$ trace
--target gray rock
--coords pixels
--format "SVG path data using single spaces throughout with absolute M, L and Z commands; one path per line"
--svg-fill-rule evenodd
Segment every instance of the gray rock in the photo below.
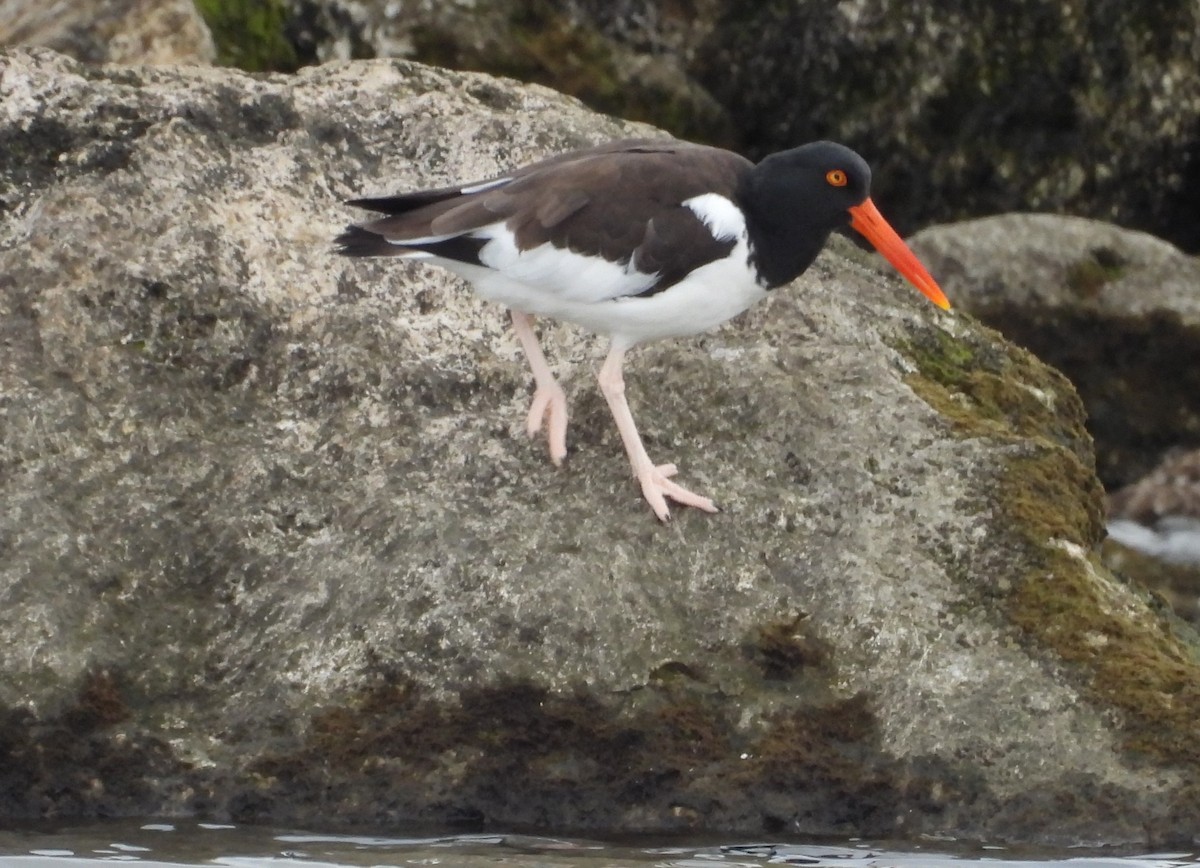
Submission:
M 717 517 L 685 511 L 661 527 L 640 500 L 592 376 L 601 347 L 567 327 L 544 324 L 552 361 L 572 396 L 571 459 L 561 471 L 520 434 L 530 384 L 503 317 L 446 275 L 412 263 L 347 261 L 330 255 L 330 238 L 353 215 L 342 198 L 487 175 L 550 152 L 643 131 L 543 89 L 397 62 L 339 63 L 272 78 L 208 68 L 85 68 L 45 50 L 0 53 L 0 649 L 0 815 L 7 817 L 190 813 L 301 825 L 419 821 L 567 829 L 902 835 L 937 832 L 1028 840 L 1158 840 L 1190 834 L 1196 811 L 1197 646 L 1094 559 L 1103 517 L 1079 403 L 1066 379 L 965 316 L 944 315 L 846 242 L 835 243 L 802 280 L 717 333 L 639 350 L 626 375 L 648 446 L 727 508 Z
M 83 61 L 95 63 L 211 63 L 215 57 L 213 39 L 191 0 L 61 0 L 51 3 L 40 0 L 0 0 L 0 45 L 37 45 L 49 47 Z
M 1115 489 L 1148 473 L 1171 446 L 1200 443 L 1200 313 L 1200 262 L 1158 238 L 1098 222 L 1052 215 L 1014 214 L 929 228 L 913 238 L 913 246 L 942 281 L 947 293 L 966 309 L 1064 372 L 1078 389 L 1088 413 L 1088 426 L 1096 441 L 1098 470 L 1106 486 Z

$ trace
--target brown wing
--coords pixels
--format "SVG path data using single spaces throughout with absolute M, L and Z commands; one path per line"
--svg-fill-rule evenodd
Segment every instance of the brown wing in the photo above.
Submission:
M 735 242 L 717 239 L 683 202 L 706 193 L 717 193 L 734 200 L 740 176 L 752 166 L 745 158 L 721 149 L 669 141 L 641 140 L 618 142 L 554 157 L 489 181 L 386 198 L 357 200 L 351 203 L 390 215 L 350 230 L 339 239 L 344 252 L 354 255 L 384 255 L 406 247 L 447 255 L 451 246 L 466 261 L 474 261 L 480 245 L 447 244 L 450 240 L 502 222 L 512 232 L 518 250 L 529 250 L 546 243 L 634 267 L 641 273 L 658 275 L 658 280 L 646 292 L 661 291 L 697 267 L 727 254 Z M 374 254 L 365 239 L 371 235 L 383 242 Z M 359 242 L 352 251 L 348 241 Z

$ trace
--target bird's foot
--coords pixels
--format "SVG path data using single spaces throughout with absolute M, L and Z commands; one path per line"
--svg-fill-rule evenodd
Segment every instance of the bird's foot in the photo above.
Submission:
M 568 417 L 565 391 L 554 381 L 546 387 L 539 386 L 535 391 L 527 418 L 526 429 L 529 436 L 534 438 L 545 426 L 551 461 L 560 467 L 567 454 L 566 439 Z
M 680 504 L 697 508 L 712 513 L 720 511 L 711 499 L 695 493 L 669 480 L 678 472 L 675 464 L 665 464 L 651 467 L 636 473 L 645 498 L 660 521 L 670 521 L 670 512 L 665 501 L 668 497 Z

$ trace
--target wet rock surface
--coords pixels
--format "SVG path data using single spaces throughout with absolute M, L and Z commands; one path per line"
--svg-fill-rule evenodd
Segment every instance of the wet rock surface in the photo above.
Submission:
M 638 350 L 626 376 L 648 447 L 726 507 L 717 517 L 684 511 L 661 527 L 640 501 L 593 377 L 602 346 L 567 327 L 542 324 L 549 352 L 573 405 L 569 466 L 557 471 L 521 432 L 530 384 L 504 317 L 447 276 L 416 264 L 351 262 L 330 255 L 330 239 L 353 215 L 342 198 L 485 177 L 540 155 L 644 131 L 542 89 L 398 62 L 334 64 L 287 77 L 253 77 L 214 68 L 85 68 L 43 49 L 0 56 L 0 576 L 0 709 L 0 814 L 11 817 L 184 813 L 299 824 L 413 819 L 470 826 L 893 835 L 939 832 L 1027 840 L 1173 839 L 1197 816 L 1196 641 L 1095 559 L 1104 516 L 1080 403 L 1065 378 L 965 315 L 943 315 L 850 244 L 836 241 L 804 278 L 717 333 Z

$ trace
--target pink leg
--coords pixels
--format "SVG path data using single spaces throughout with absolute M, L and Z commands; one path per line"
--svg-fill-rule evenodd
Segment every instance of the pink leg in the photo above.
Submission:
M 568 417 L 565 393 L 556 380 L 542 352 L 533 327 L 533 317 L 526 313 L 510 310 L 514 331 L 523 348 L 532 370 L 536 386 L 527 420 L 527 434 L 532 437 L 542 430 L 545 422 L 551 460 L 557 466 L 561 465 L 567 454 L 566 437 Z
M 637 430 L 625 396 L 622 366 L 625 349 L 614 344 L 599 373 L 598 382 L 613 415 L 635 475 L 641 485 L 644 496 L 659 519 L 663 521 L 669 520 L 670 514 L 665 498 L 669 497 L 681 504 L 712 512 L 719 511 L 710 499 L 696 494 L 669 480 L 677 471 L 675 464 L 654 465 L 647 453 Z

